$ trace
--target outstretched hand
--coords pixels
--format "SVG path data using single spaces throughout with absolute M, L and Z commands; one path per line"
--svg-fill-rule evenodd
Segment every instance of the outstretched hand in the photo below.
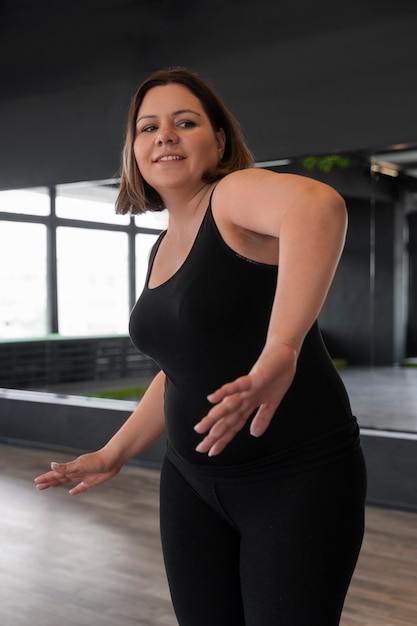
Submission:
M 296 364 L 296 352 L 290 345 L 280 344 L 273 349 L 265 350 L 249 374 L 224 385 L 208 396 L 208 400 L 215 405 L 209 412 L 194 428 L 197 433 L 206 435 L 197 447 L 196 451 L 213 456 L 219 454 L 243 427 L 252 413 L 257 409 L 256 413 L 250 425 L 250 433 L 256 437 L 261 436 L 267 429 L 278 407 L 289 387 L 294 377 Z
M 100 451 L 82 455 L 73 461 L 62 464 L 52 462 L 50 471 L 35 478 L 37 489 L 42 490 L 52 487 L 56 487 L 70 483 L 78 483 L 68 492 L 72 495 L 77 494 L 91 487 L 96 486 L 112 478 L 120 471 L 121 467 L 110 462 L 106 458 L 104 452 Z

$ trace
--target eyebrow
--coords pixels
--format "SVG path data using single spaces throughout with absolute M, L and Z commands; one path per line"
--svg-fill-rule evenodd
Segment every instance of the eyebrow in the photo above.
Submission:
M 196 111 L 195 111 L 191 109 L 179 109 L 181 110 L 174 111 L 172 114 L 173 117 L 186 113 L 191 113 L 196 115 L 200 117 L 202 117 L 202 115 Z M 138 118 L 137 117 L 136 123 L 144 119 L 154 119 L 158 117 L 157 115 L 151 114 L 149 115 L 145 115 Z

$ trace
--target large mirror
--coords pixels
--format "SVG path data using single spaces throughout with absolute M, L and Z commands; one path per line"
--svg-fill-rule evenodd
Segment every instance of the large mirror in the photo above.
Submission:
M 349 155 L 347 160 L 333 163 L 334 179 L 343 178 L 343 182 L 336 183 L 346 199 L 349 213 L 349 227 L 345 250 L 335 281 L 321 317 L 321 323 L 328 347 L 340 369 L 361 427 L 388 431 L 417 432 L 417 302 L 416 298 L 417 220 L 417 152 L 414 147 L 397 146 L 389 150 L 373 151 L 368 154 Z M 330 160 L 326 167 L 333 166 Z
M 151 246 L 166 223 L 165 213 L 154 213 L 134 218 L 114 215 L 118 180 L 59 185 L 52 188 L 0 191 L 0 273 L 3 288 L 0 292 L 0 388 L 27 389 L 63 394 L 128 399 L 138 399 L 156 370 L 154 363 L 134 350 L 127 333 L 129 312 L 144 283 L 148 255 Z M 320 321 L 327 347 L 349 391 L 354 412 L 363 428 L 417 433 L 417 147 L 402 146 L 342 155 L 305 155 L 297 159 L 257 164 L 278 171 L 287 171 L 315 177 L 334 186 L 346 199 L 349 216 L 349 229 L 344 253 Z
M 346 200 L 349 216 L 349 226 L 345 249 L 332 287 L 320 317 L 321 328 L 330 353 L 348 389 L 354 411 L 362 428 L 407 432 L 417 432 L 417 171 L 417 150 L 415 145 L 399 145 L 394 147 L 348 154 L 306 155 L 298 159 L 270 164 L 278 171 L 289 171 L 314 177 L 335 187 Z

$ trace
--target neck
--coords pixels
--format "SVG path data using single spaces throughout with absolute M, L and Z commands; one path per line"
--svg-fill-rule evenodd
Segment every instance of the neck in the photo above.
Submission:
M 199 221 L 202 215 L 206 211 L 208 204 L 208 200 L 215 184 L 202 183 L 201 188 L 191 194 L 184 193 L 184 190 L 173 191 L 168 194 L 160 194 L 168 210 L 169 222 L 168 228 L 172 233 L 176 231 L 182 232 L 188 227 L 193 228 L 194 221 Z

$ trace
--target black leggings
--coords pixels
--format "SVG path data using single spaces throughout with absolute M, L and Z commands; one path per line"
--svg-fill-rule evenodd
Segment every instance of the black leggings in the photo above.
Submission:
M 264 470 L 245 478 L 234 476 L 220 477 L 217 471 L 215 477 L 195 468 L 186 477 L 166 458 L 161 475 L 161 533 L 165 564 L 175 612 L 180 626 L 338 626 L 346 594 L 362 543 L 364 524 L 364 505 L 366 486 L 365 466 L 362 453 L 359 449 L 344 459 L 308 471 L 273 477 Z

